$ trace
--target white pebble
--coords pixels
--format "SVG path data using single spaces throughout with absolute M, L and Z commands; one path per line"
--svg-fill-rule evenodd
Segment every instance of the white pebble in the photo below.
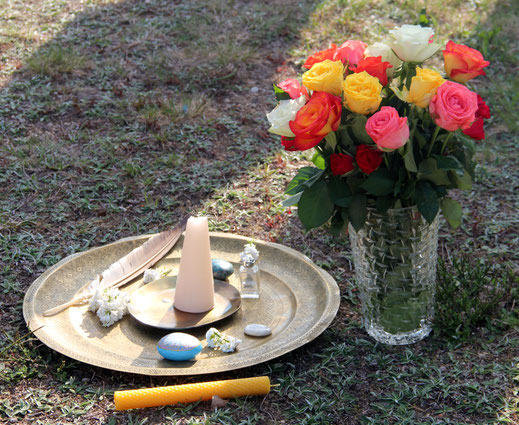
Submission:
M 253 87 L 249 90 L 253 93 L 258 93 L 259 89 L 258 87 Z
M 271 334 L 271 330 L 268 326 L 260 324 L 250 324 L 246 326 L 244 330 L 245 334 L 252 336 L 261 337 L 266 336 Z

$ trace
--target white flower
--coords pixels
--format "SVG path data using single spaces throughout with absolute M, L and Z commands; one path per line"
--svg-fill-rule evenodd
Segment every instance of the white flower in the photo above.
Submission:
M 89 304 L 89 311 L 96 312 L 104 327 L 110 326 L 114 323 L 122 318 L 127 312 L 127 306 L 129 299 L 129 294 L 123 292 L 116 288 L 107 288 L 103 289 L 97 289 Z
M 269 113 L 267 114 L 267 118 L 271 125 L 269 131 L 272 133 L 288 137 L 294 137 L 295 135 L 291 130 L 289 126 L 289 122 L 295 119 L 297 112 L 306 104 L 306 96 L 303 95 L 296 99 L 281 100 L 277 106 Z
M 115 309 L 116 310 L 111 310 L 105 306 L 101 306 L 97 312 L 97 316 L 98 316 L 103 326 L 108 327 L 112 325 L 123 317 L 123 313 L 119 310 Z
M 219 331 L 215 328 L 210 328 L 206 333 L 206 337 L 208 346 L 214 349 L 219 349 L 223 352 L 227 353 L 234 352 L 238 344 L 242 342 L 241 340 L 225 334 Z
M 240 253 L 240 259 L 243 265 L 247 264 L 248 266 L 252 265 L 258 260 L 259 256 L 259 252 L 256 248 L 254 244 L 252 242 L 245 245 L 244 248 L 243 252 Z
M 143 281 L 144 283 L 148 283 L 152 282 L 161 278 L 161 274 L 159 270 L 149 269 L 145 269 L 143 277 Z
M 230 337 L 231 339 L 220 346 L 221 351 L 226 353 L 233 352 L 234 352 L 238 344 L 242 342 L 241 340 L 236 338 Z
M 432 28 L 424 27 L 417 25 L 405 25 L 390 32 L 393 36 L 393 40 L 389 44 L 395 53 L 401 60 L 409 62 L 416 62 L 421 63 L 434 54 L 441 46 L 440 44 L 430 42 L 434 34 Z
M 387 69 L 387 75 L 392 76 L 395 70 L 399 67 L 402 62 L 395 54 L 391 48 L 391 47 L 383 43 L 375 42 L 374 44 L 370 45 L 365 49 L 364 53 L 365 57 L 376 57 L 381 56 L 383 62 L 389 62 L 393 67 Z
M 213 348 L 217 348 L 218 344 L 217 343 L 217 339 L 219 334 L 218 330 L 214 328 L 210 328 L 206 333 L 206 339 L 209 347 Z

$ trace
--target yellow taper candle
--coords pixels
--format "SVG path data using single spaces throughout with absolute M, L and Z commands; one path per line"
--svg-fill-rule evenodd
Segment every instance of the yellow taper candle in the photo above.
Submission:
M 117 391 L 114 394 L 114 398 L 116 410 L 123 410 L 166 405 L 178 403 L 186 403 L 195 402 L 201 400 L 209 400 L 216 395 L 222 398 L 232 398 L 250 395 L 264 395 L 269 393 L 270 389 L 270 380 L 268 376 L 227 380 L 162 387 L 135 390 Z

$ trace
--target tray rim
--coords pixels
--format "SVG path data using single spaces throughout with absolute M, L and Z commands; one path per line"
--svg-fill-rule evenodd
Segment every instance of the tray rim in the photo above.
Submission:
M 34 306 L 35 295 L 37 291 L 47 278 L 63 265 L 82 255 L 104 249 L 117 244 L 151 238 L 154 233 L 123 238 L 105 245 L 93 248 L 67 256 L 41 274 L 28 288 L 23 301 L 23 316 L 29 330 L 42 342 L 51 349 L 72 359 L 94 366 L 100 367 L 114 371 L 133 373 L 150 376 L 188 376 L 226 372 L 256 365 L 276 358 L 303 346 L 317 337 L 327 329 L 337 314 L 340 304 L 340 291 L 336 282 L 330 274 L 315 264 L 305 255 L 292 248 L 276 243 L 253 238 L 257 242 L 282 251 L 295 257 L 314 269 L 322 278 L 322 282 L 326 292 L 326 304 L 322 314 L 312 327 L 286 344 L 267 353 L 258 361 L 244 360 L 215 369 L 209 369 L 201 372 L 182 368 L 171 368 L 149 367 L 129 365 L 114 365 L 112 361 L 107 361 L 84 356 L 65 347 L 46 333 L 43 326 L 34 326 L 34 322 L 38 320 L 34 311 L 29 307 Z M 252 238 L 236 234 L 223 232 L 210 232 L 210 237 L 236 238 L 242 240 L 247 244 Z

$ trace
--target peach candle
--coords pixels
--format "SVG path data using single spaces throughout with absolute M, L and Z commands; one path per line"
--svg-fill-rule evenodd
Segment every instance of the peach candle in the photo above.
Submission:
M 208 225 L 208 221 L 207 217 L 190 217 L 187 222 L 183 246 L 177 279 L 174 300 L 174 307 L 182 311 L 192 313 L 201 313 L 211 310 L 214 306 L 214 283 L 213 279 Z
M 116 410 L 123 410 L 166 405 L 170 404 L 195 402 L 201 400 L 210 400 L 214 395 L 224 398 L 231 398 L 250 395 L 264 395 L 269 393 L 270 389 L 270 380 L 268 376 L 247 378 L 181 385 L 144 389 L 120 391 L 115 391 L 114 396 L 115 406 Z

